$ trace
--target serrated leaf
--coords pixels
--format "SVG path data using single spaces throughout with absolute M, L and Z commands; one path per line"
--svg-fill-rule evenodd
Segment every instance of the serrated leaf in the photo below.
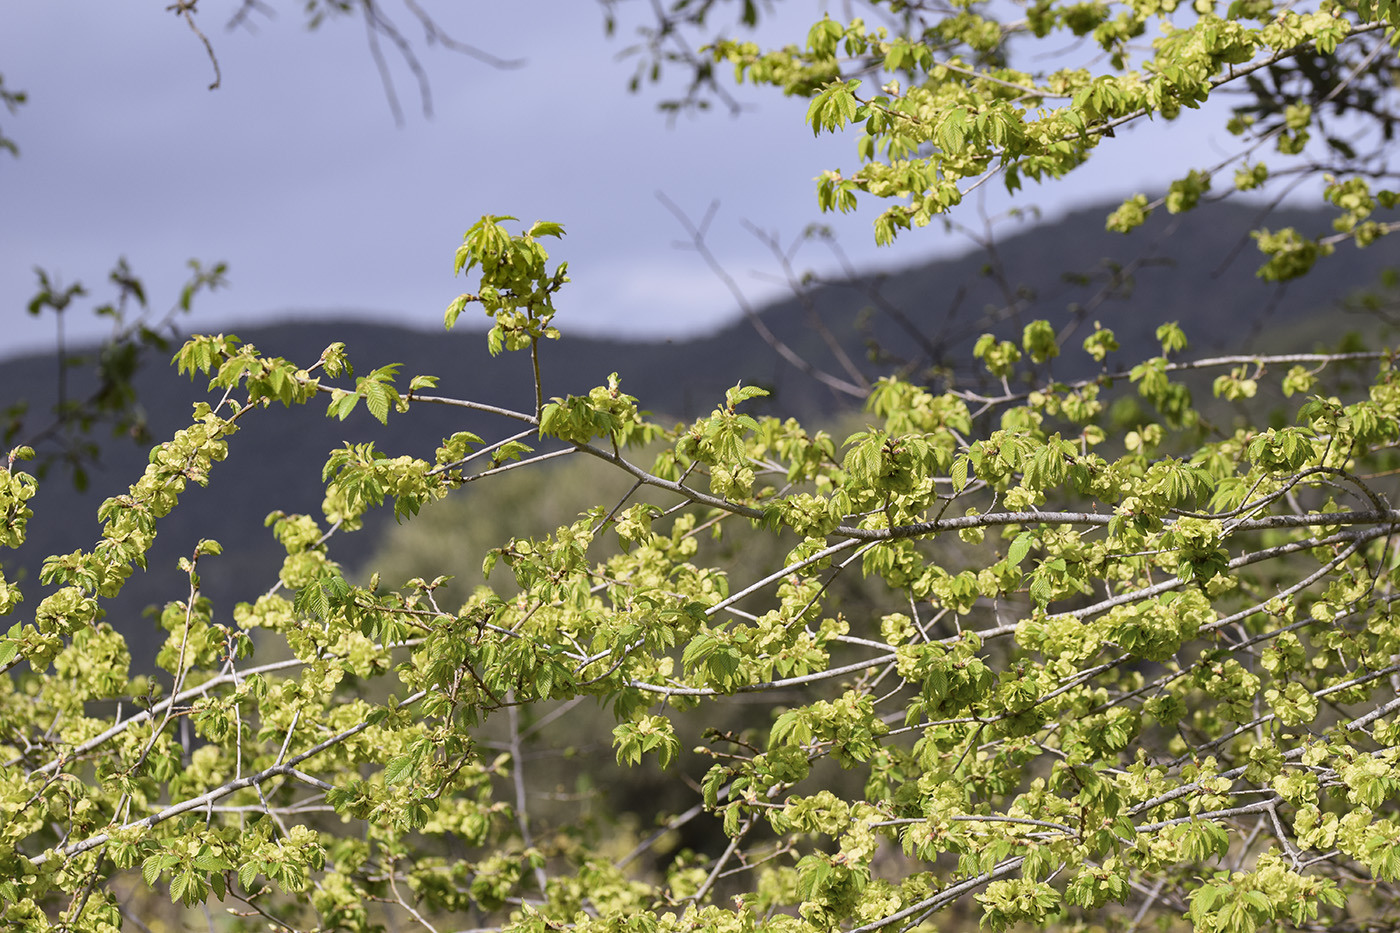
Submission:
M 1034 540 L 1034 534 L 1030 532 L 1023 532 L 1015 538 L 1008 550 L 1007 562 L 1011 566 L 1019 566 L 1028 552 Z
M 201 871 L 210 872 L 214 872 L 226 870 L 232 867 L 225 859 L 210 853 L 201 853 L 196 855 L 192 863 L 193 867 Z
M 446 310 L 444 316 L 444 321 L 445 329 L 451 330 L 473 296 L 464 294 L 453 300 Z
M 380 384 L 371 383 L 365 387 L 366 405 L 371 414 L 382 424 L 387 424 L 388 414 L 390 407 L 390 391 Z
M 1033 601 L 1042 608 L 1048 604 L 1053 594 L 1053 587 L 1047 576 L 1038 575 L 1033 578 L 1030 587 L 1030 595 Z
M 965 129 L 966 111 L 959 109 L 949 112 L 939 132 L 939 145 L 945 152 L 952 153 L 963 148 L 966 134 Z
M 158 878 L 164 866 L 164 856 L 159 853 L 148 856 L 142 863 L 142 877 L 147 886 L 153 886 Z
M 703 804 L 708 809 L 713 810 L 718 801 L 718 793 L 727 776 L 724 768 L 717 765 L 708 772 L 702 786 Z
M 188 869 L 176 873 L 172 878 L 170 886 L 170 894 L 172 903 L 180 900 L 187 891 L 193 878 L 193 873 Z
M 411 774 L 415 766 L 415 758 L 406 755 L 394 758 L 386 766 L 383 772 L 383 777 L 386 784 L 391 785 L 400 783 Z
M 960 492 L 967 486 L 969 478 L 970 462 L 969 458 L 963 454 L 954 459 L 950 472 L 950 477 L 955 492 Z

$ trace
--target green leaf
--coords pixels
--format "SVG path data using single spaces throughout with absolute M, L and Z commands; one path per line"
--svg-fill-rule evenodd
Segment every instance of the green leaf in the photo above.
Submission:
M 1048 576 L 1044 574 L 1036 574 L 1032 576 L 1029 592 L 1031 599 L 1042 608 L 1046 607 L 1054 595 L 1054 587 Z
M 966 135 L 966 129 L 967 112 L 962 109 L 954 109 L 946 113 L 938 134 L 939 145 L 946 152 L 955 154 L 963 149 Z
M 170 884 L 170 895 L 172 903 L 182 900 L 187 894 L 191 893 L 191 885 L 195 877 L 192 870 L 187 869 L 178 871 L 172 876 Z
M 1019 566 L 1027 554 L 1035 539 L 1035 535 L 1031 532 L 1021 532 L 1013 541 L 1008 550 L 1007 561 L 1010 566 Z
M 806 121 L 812 128 L 815 135 L 819 135 L 824 130 L 834 132 L 853 120 L 856 114 L 857 104 L 854 94 L 861 82 L 857 81 L 844 82 L 838 81 L 829 85 L 817 95 L 813 99 L 807 110 Z
M 969 479 L 970 459 L 965 455 L 959 455 L 954 459 L 950 471 L 950 477 L 955 493 L 960 493 L 966 488 Z
M 383 770 L 383 779 L 387 785 L 393 785 L 403 782 L 412 774 L 418 764 L 415 756 L 403 755 L 390 760 Z
M 547 236 L 551 237 L 562 238 L 565 234 L 563 225 L 558 223 L 553 222 L 537 221 L 530 229 L 527 235 L 535 238 Z
M 449 305 L 444 314 L 444 321 L 445 329 L 451 330 L 469 302 L 476 300 L 475 296 L 464 294 L 454 299 Z
M 142 861 L 142 877 L 148 887 L 153 886 L 165 868 L 170 866 L 166 861 L 167 856 L 161 853 L 154 853 Z
M 393 397 L 389 389 L 379 383 L 367 383 L 364 389 L 367 408 L 374 417 L 383 424 L 387 424 L 388 414 Z

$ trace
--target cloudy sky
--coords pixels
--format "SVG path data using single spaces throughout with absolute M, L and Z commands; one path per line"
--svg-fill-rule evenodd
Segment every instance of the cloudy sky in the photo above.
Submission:
M 38 265 L 103 297 L 99 287 L 116 258 L 126 256 L 160 309 L 172 304 L 188 259 L 228 261 L 231 288 L 199 300 L 187 329 L 214 330 L 293 316 L 359 314 L 425 327 L 440 326 L 443 308 L 468 283 L 452 280 L 452 255 L 465 229 L 485 212 L 563 222 L 569 237 L 552 253 L 570 261 L 572 278 L 558 323 L 566 330 L 657 337 L 711 330 L 736 315 L 735 302 L 694 253 L 674 248 L 684 232 L 656 196 L 661 191 L 696 218 L 718 199 L 710 245 L 755 302 L 782 292 L 771 255 L 744 227 L 745 220 L 789 240 L 814 220 L 833 224 L 845 251 L 862 267 L 901 265 L 965 249 L 967 242 L 934 226 L 877 250 L 869 229 L 875 210 L 844 217 L 818 214 L 813 178 L 826 167 L 855 167 L 851 138 L 814 138 L 802 122 L 806 104 L 753 88 L 737 92 L 750 107 L 737 119 L 721 112 L 669 122 L 655 107 L 667 89 L 627 93 L 636 60 L 617 60 L 650 9 L 645 2 L 622 2 L 618 36 L 605 37 L 601 9 L 589 0 L 423 0 L 450 35 L 526 65 L 504 71 L 439 47 L 427 48 L 401 0 L 382 4 L 416 46 L 431 82 L 434 114 L 424 118 L 413 78 L 393 49 L 385 49 L 406 118 L 396 127 L 360 21 L 346 18 L 309 33 L 297 3 L 276 4 L 276 17 L 253 16 L 253 29 L 224 29 L 235 0 L 202 0 L 198 14 L 222 69 L 222 86 L 211 92 L 212 67 L 200 40 L 158 0 L 9 0 L 0 32 L 0 72 L 8 88 L 27 91 L 30 101 L 15 116 L 0 110 L 0 130 L 20 145 L 20 157 L 0 156 L 0 354 L 51 346 L 54 324 L 25 315 Z M 1220 153 L 1214 119 L 1143 126 L 1103 146 L 1087 170 L 1064 182 L 1026 193 L 1049 216 L 1141 189 L 1156 192 L 1182 164 L 1187 144 L 1211 161 Z M 823 4 L 789 2 L 772 35 L 797 39 Z M 830 271 L 830 255 L 808 246 L 798 262 Z M 991 184 L 982 209 L 999 213 L 1010 201 Z M 979 204 L 970 198 L 957 219 L 976 226 Z

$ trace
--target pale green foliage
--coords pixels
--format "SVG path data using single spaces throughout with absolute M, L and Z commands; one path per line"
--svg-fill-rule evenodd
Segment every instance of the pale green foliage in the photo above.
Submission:
M 241 927 L 370 931 L 384 926 L 578 933 L 864 933 L 944 926 L 939 912 L 960 904 L 989 929 L 1176 922 L 1223 933 L 1292 927 L 1383 928 L 1400 923 L 1400 637 L 1398 512 L 1389 505 L 1400 437 L 1400 384 L 1390 351 L 1193 359 L 1178 324 L 1159 323 L 1160 355 L 1110 371 L 1115 335 L 1100 327 L 1080 346 L 1096 377 L 1057 382 L 1052 367 L 1080 351 L 1044 319 L 975 342 L 994 394 L 882 378 L 871 387 L 860 426 L 840 436 L 753 411 L 762 389 L 738 384 L 691 425 L 654 425 L 618 375 L 583 394 L 544 400 L 537 344 L 557 336 L 555 299 L 568 280 L 540 243 L 563 227 L 488 214 L 467 231 L 454 266 L 480 282 L 448 306 L 447 327 L 474 301 L 488 314 L 490 350 L 531 353 L 536 406 L 523 412 L 424 393 L 437 382 L 386 360 L 357 378 L 339 343 L 312 362 L 268 358 L 229 335 L 194 337 L 175 361 L 214 390 L 127 489 L 101 503 L 99 541 L 45 561 L 38 586 L 0 579 L 0 672 L 0 919 L 9 929 L 118 930 L 133 889 L 189 907 L 232 908 Z M 931 220 L 996 171 L 1012 186 L 1073 171 L 1120 125 L 1142 115 L 1170 119 L 1243 75 L 1308 51 L 1341 56 L 1381 30 L 1342 5 L 1276 9 L 1272 3 L 1050 3 L 1003 22 L 990 4 L 960 3 L 904 31 L 824 18 L 798 44 L 773 51 L 726 39 L 709 51 L 745 79 L 807 97 L 814 132 L 856 130 L 860 168 L 819 178 L 822 205 L 848 211 L 862 195 L 895 201 L 875 225 L 879 240 Z M 286 555 L 276 580 L 254 581 L 239 606 L 214 606 L 201 594 L 200 566 L 221 559 L 217 541 L 190 541 L 180 587 L 154 620 L 167 633 L 155 675 L 132 676 L 124 638 L 103 616 L 191 482 L 204 485 L 219 471 L 243 421 L 322 401 L 342 421 L 361 403 L 381 422 L 425 403 L 492 413 L 505 427 L 426 440 L 432 460 L 350 438 L 324 461 L 322 515 L 268 514 L 270 544 Z M 406 523 L 467 486 L 486 496 L 499 475 L 564 456 L 590 458 L 620 481 L 548 532 L 516 528 L 471 556 L 483 572 L 452 599 L 443 575 L 347 575 L 334 549 L 376 507 Z M 1358 173 L 1325 180 L 1337 236 L 1364 245 L 1389 229 L 1371 216 L 1397 199 Z M 1305 149 L 1328 98 L 1235 115 L 1230 127 L 1287 157 Z M 0 475 L 0 547 L 19 546 L 43 504 L 16 448 Z M 1085 38 L 1105 60 L 1046 73 L 1011 68 L 1007 37 Z M 1256 234 L 1271 279 L 1301 275 L 1340 241 L 1286 230 Z M 1217 168 L 1186 168 L 1159 203 L 1130 197 L 1108 222 L 1126 233 L 1156 209 L 1189 210 L 1206 195 Z M 687 795 L 672 811 L 645 794 L 618 801 L 637 773 Z M 544 735 L 569 747 L 570 757 L 541 780 Z M 722 562 L 702 538 L 763 541 Z M 1256 160 L 1235 187 L 1262 186 L 1270 172 Z M 675 832 L 699 827 L 695 849 L 677 847 Z M 312 4 L 312 17 L 355 6 Z M 601 735 L 604 755 L 578 749 Z
M 434 463 L 350 442 L 327 459 L 325 520 L 274 513 L 268 521 L 286 555 L 279 592 L 237 607 L 230 627 L 199 594 L 197 564 L 221 553 L 209 540 L 180 563 L 191 589 L 160 616 L 170 636 L 158 662 L 174 681 L 130 679 L 123 639 L 98 619 L 189 480 L 207 481 L 245 418 L 326 397 L 330 417 L 384 387 L 382 415 L 431 401 L 395 391 L 392 364 L 342 390 L 325 371 L 351 372 L 339 346 L 305 369 L 221 337 L 191 340 L 177 362 L 232 393 L 153 453 L 147 475 L 100 510 L 107 527 L 96 548 L 50 559 L 43 578 L 59 587 L 0 642 L 7 669 L 26 661 L 31 673 L 0 681 L 6 820 L 0 832 L 6 922 L 40 925 L 39 904 L 100 931 L 115 896 L 103 879 L 132 870 L 182 904 L 257 896 L 297 928 L 369 929 L 376 897 L 424 919 L 462 914 L 520 931 L 553 927 L 739 930 L 779 905 L 793 931 L 882 926 L 973 897 L 986 927 L 1058 924 L 1134 902 L 1149 880 L 1172 892 L 1196 928 L 1231 932 L 1393 908 L 1370 881 L 1395 882 L 1397 622 L 1391 610 L 1393 512 L 1364 479 L 1400 437 L 1400 383 L 1378 354 L 1372 386 L 1355 399 L 1312 397 L 1291 428 L 1205 437 L 1192 431 L 1190 391 L 1164 356 L 1134 371 L 1139 393 L 1163 414 L 1121 450 L 1091 430 L 1103 409 L 1082 401 L 1104 384 L 1062 385 L 982 401 L 884 379 L 870 396 L 867 427 L 842 442 L 742 410 L 761 390 L 736 386 L 711 414 L 672 432 L 648 423 L 618 382 L 508 418 L 535 427 L 541 452 L 460 433 L 444 440 Z M 344 531 L 388 498 L 402 519 L 465 483 L 553 450 L 574 451 L 625 472 L 632 491 L 543 537 L 505 540 L 459 609 L 437 602 L 443 579 L 354 585 L 330 557 L 327 522 Z M 518 725 L 491 742 L 521 705 L 564 716 L 582 696 L 607 703 L 618 766 L 692 769 L 707 760 L 702 803 L 731 842 L 726 854 L 671 854 L 657 873 L 625 869 L 604 833 L 553 834 L 529 805 Z M 797 531 L 780 569 L 696 563 L 699 529 L 734 522 Z M 782 696 L 772 723 L 696 734 L 684 709 L 721 709 L 735 693 Z M 826 610 L 831 585 L 857 572 L 910 607 L 878 618 Z M 13 466 L 4 475 L 7 541 L 21 541 L 35 484 Z M 1217 391 L 1242 403 L 1255 397 L 1270 362 L 1218 376 Z M 151 705 L 111 721 L 88 705 L 144 685 Z M 1022 341 L 1031 363 L 1054 356 L 1053 330 L 1035 321 Z M 981 354 L 1009 376 L 1017 369 L 1017 347 L 984 342 Z M 301 814 L 297 800 L 309 792 L 358 828 Z M 1283 376 L 1293 392 L 1313 384 L 1337 356 Z M 859 776 L 855 784 L 813 776 L 826 759 Z M 1164 353 L 1185 349 L 1179 327 L 1161 326 Z M 660 443 L 651 468 L 622 451 Z M 437 839 L 455 839 L 472 854 L 445 858 Z M 877 857 L 901 866 L 894 878 L 873 873 Z M 187 719 L 198 743 L 182 741 L 175 719 Z M 249 660 L 255 642 L 283 660 Z M 640 488 L 661 505 L 627 502 Z M 1112 346 L 1104 330 L 1086 352 Z
M 930 13 L 921 5 L 873 2 L 881 16 L 841 22 L 826 16 L 811 28 L 805 44 L 766 50 L 754 42 L 722 37 L 713 44 L 714 60 L 732 65 L 737 81 L 777 87 L 787 94 L 811 97 L 805 118 L 815 134 L 853 129 L 859 166 L 853 171 L 829 170 L 818 179 L 818 200 L 824 210 L 853 211 L 862 195 L 887 203 L 874 226 L 881 244 L 956 207 L 967 192 L 995 178 L 1014 192 L 1026 181 L 1060 178 L 1089 162 L 1094 149 L 1123 126 L 1145 118 L 1173 120 L 1185 109 L 1198 109 L 1214 92 L 1233 89 L 1297 56 L 1330 55 L 1356 64 L 1356 72 L 1325 96 L 1333 77 L 1308 73 L 1319 99 L 1278 102 L 1254 83 L 1247 90 L 1268 102 L 1259 112 L 1242 105 L 1227 127 L 1250 142 L 1215 165 L 1193 167 L 1155 203 L 1137 194 L 1109 217 L 1108 228 L 1127 233 L 1163 204 L 1172 214 L 1194 208 L 1209 191 L 1213 174 L 1234 165 L 1236 190 L 1256 190 L 1270 178 L 1271 168 L 1256 152 L 1271 141 L 1281 168 L 1297 161 L 1317 133 L 1326 133 L 1325 111 L 1347 97 L 1339 94 L 1376 60 L 1357 61 L 1377 43 L 1376 31 L 1400 19 L 1400 7 L 1384 3 L 1361 10 L 1328 0 L 1302 7 L 1261 0 L 1221 6 L 1206 0 L 1191 5 L 1142 0 L 1113 3 L 1040 2 L 1020 12 L 973 0 Z M 1328 196 L 1344 213 L 1337 219 L 1339 236 L 1364 246 L 1391 229 L 1390 223 L 1362 223 L 1372 210 L 1372 175 L 1354 145 L 1327 134 L 1325 144 L 1353 173 L 1336 184 L 1350 203 Z M 1259 273 L 1270 280 L 1297 277 L 1334 241 L 1310 240 L 1309 261 L 1279 260 L 1280 243 L 1261 238 L 1259 246 L 1269 259 Z M 1013 42 L 1026 34 L 1060 47 L 1083 38 L 1083 67 L 1066 66 L 1065 53 L 1023 57 L 1027 67 L 1017 68 Z M 1393 202 L 1396 192 L 1383 185 L 1374 197 Z M 1257 112 L 1282 118 L 1258 124 Z

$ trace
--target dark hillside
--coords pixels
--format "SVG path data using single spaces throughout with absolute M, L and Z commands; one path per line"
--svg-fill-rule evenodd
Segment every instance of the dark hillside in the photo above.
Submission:
M 1339 298 L 1375 283 L 1382 268 L 1396 262 L 1398 245 L 1383 240 L 1366 251 L 1347 249 L 1326 261 L 1315 274 L 1284 289 L 1258 281 L 1253 247 L 1216 273 L 1255 217 L 1253 210 L 1217 204 L 1178 218 L 1162 217 L 1129 238 L 1103 232 L 1104 208 L 1078 213 L 1053 226 L 1025 230 L 997 246 L 1016 303 L 1009 309 L 995 276 L 982 274 L 989 258 L 981 253 L 879 276 L 814 288 L 808 296 L 817 315 L 871 378 L 903 361 L 916 375 L 941 364 L 962 384 L 974 379 L 970 347 L 984 329 L 1017 337 L 1024 322 L 1043 316 L 1062 326 L 1078 317 L 1084 330 L 1067 343 L 1056 376 L 1087 372 L 1090 362 L 1077 345 L 1096 319 L 1118 332 L 1124 362 L 1155 354 L 1157 322 L 1179 320 L 1197 348 L 1246 348 L 1266 330 L 1275 340 L 1281 328 L 1333 311 Z M 343 438 L 372 439 L 384 452 L 431 457 L 440 438 L 460 429 L 498 438 L 516 428 L 459 411 L 420 406 L 380 427 L 362 409 L 346 424 L 324 418 L 324 409 L 269 412 L 247 420 L 209 489 L 192 489 L 184 506 L 163 522 L 147 573 L 138 573 L 109 610 L 128 633 L 142 608 L 185 595 L 176 563 L 203 536 L 221 540 L 226 555 L 201 563 L 206 591 L 225 620 L 236 601 L 253 599 L 275 582 L 281 552 L 262 523 L 270 508 L 320 515 L 320 465 Z M 770 386 L 776 393 L 764 406 L 806 418 L 825 418 L 851 403 L 785 363 L 743 320 L 703 339 L 647 344 L 568 337 L 567 298 L 560 322 L 567 339 L 542 351 L 546 396 L 584 392 L 617 370 L 624 388 L 655 412 L 686 419 L 705 413 L 735 382 Z M 402 361 L 401 384 L 416 373 L 439 375 L 441 393 L 526 411 L 533 401 L 526 355 L 489 356 L 481 333 L 428 334 L 380 324 L 316 322 L 239 330 L 263 352 L 310 364 L 333 339 L 343 341 L 359 371 Z M 124 490 L 144 466 L 145 452 L 119 440 L 104 440 L 103 461 L 87 494 L 78 494 L 60 471 L 51 475 L 36 499 L 29 544 L 6 562 L 6 573 L 36 575 L 41 557 L 93 546 L 99 530 L 95 511 L 103 498 Z M 138 385 L 155 437 L 165 439 L 185 424 L 202 387 L 159 365 L 141 372 Z M 836 374 L 842 373 L 802 303 L 794 298 L 761 312 L 772 331 L 810 362 Z M 52 359 L 29 357 L 0 363 L 0 406 L 28 397 L 35 411 L 45 411 L 54 382 Z M 387 516 L 380 513 L 363 532 L 336 541 L 332 554 L 352 567 L 368 555 Z M 1104 271 L 1145 258 L 1131 285 L 1104 299 Z M 1270 223 L 1316 230 L 1328 222 L 1320 215 L 1277 215 Z M 886 310 L 872 309 L 872 290 L 906 317 L 919 339 Z M 43 594 L 32 581 L 27 587 L 28 612 Z M 1065 271 L 1088 273 L 1086 281 L 1068 283 Z M 132 645 L 137 659 L 149 658 L 152 648 Z M 885 357 L 872 363 L 871 345 Z M 1312 321 L 1309 333 L 1327 333 Z M 1330 329 L 1339 336 L 1349 320 Z

